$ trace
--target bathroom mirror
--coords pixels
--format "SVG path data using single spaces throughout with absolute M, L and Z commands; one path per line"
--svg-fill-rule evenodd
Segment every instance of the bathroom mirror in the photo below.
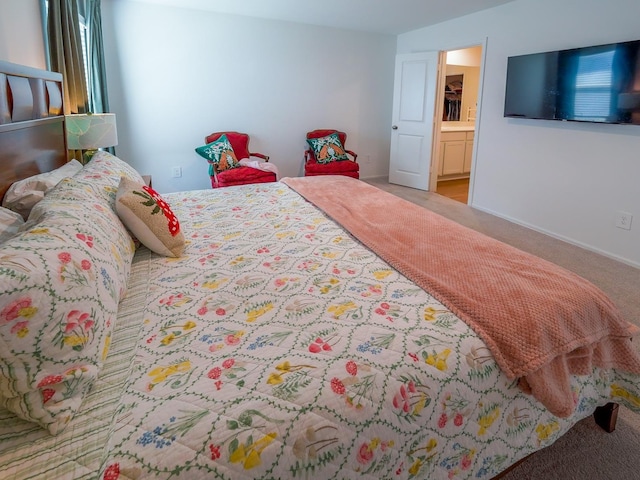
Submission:
M 458 74 L 456 75 L 446 75 L 444 98 L 443 121 L 461 121 L 461 116 L 462 97 L 463 89 L 463 74 Z

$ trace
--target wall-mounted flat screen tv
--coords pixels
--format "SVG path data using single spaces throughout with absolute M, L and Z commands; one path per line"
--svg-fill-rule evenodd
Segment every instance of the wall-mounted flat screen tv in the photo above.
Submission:
M 508 57 L 504 116 L 522 118 L 640 125 L 640 40 L 634 41 L 556 51 Z

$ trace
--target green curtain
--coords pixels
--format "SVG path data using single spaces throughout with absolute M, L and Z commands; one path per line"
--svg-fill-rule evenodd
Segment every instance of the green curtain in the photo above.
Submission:
M 107 89 L 104 56 L 101 8 L 101 0 L 79 0 L 85 4 L 85 22 L 88 28 L 87 49 L 88 53 L 88 57 L 89 97 L 90 110 L 95 113 L 102 113 L 109 112 L 108 96 Z
M 47 17 L 48 13 L 48 0 L 40 0 L 40 6 L 42 26 L 43 37 L 44 43 L 44 48 L 46 67 L 47 70 L 51 70 L 50 50 L 48 34 L 48 21 Z
M 87 91 L 80 32 L 77 0 L 48 0 L 47 32 L 49 43 L 49 51 L 52 71 L 63 73 L 65 99 L 65 114 L 84 113 L 89 112 L 89 101 Z

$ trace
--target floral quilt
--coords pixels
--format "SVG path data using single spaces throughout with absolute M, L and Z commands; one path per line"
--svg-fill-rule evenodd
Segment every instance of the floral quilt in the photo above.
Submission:
M 404 278 L 285 185 L 274 183 L 166 195 L 184 230 L 188 245 L 182 258 L 155 257 L 150 266 L 149 297 L 131 375 L 121 396 L 116 421 L 101 474 L 104 479 L 175 478 L 491 478 L 517 460 L 553 442 L 580 419 L 611 399 L 640 412 L 639 379 L 616 371 L 595 371 L 592 376 L 572 378 L 575 412 L 570 419 L 557 419 L 503 375 L 485 345 L 465 324 L 424 291 Z

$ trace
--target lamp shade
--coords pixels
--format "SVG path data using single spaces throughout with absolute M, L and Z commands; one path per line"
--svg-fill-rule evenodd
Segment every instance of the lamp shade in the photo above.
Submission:
M 71 150 L 93 150 L 117 145 L 118 141 L 117 137 L 116 120 L 115 114 L 109 113 L 102 113 L 98 114 L 78 114 L 65 116 L 66 129 L 67 133 L 67 148 Z

